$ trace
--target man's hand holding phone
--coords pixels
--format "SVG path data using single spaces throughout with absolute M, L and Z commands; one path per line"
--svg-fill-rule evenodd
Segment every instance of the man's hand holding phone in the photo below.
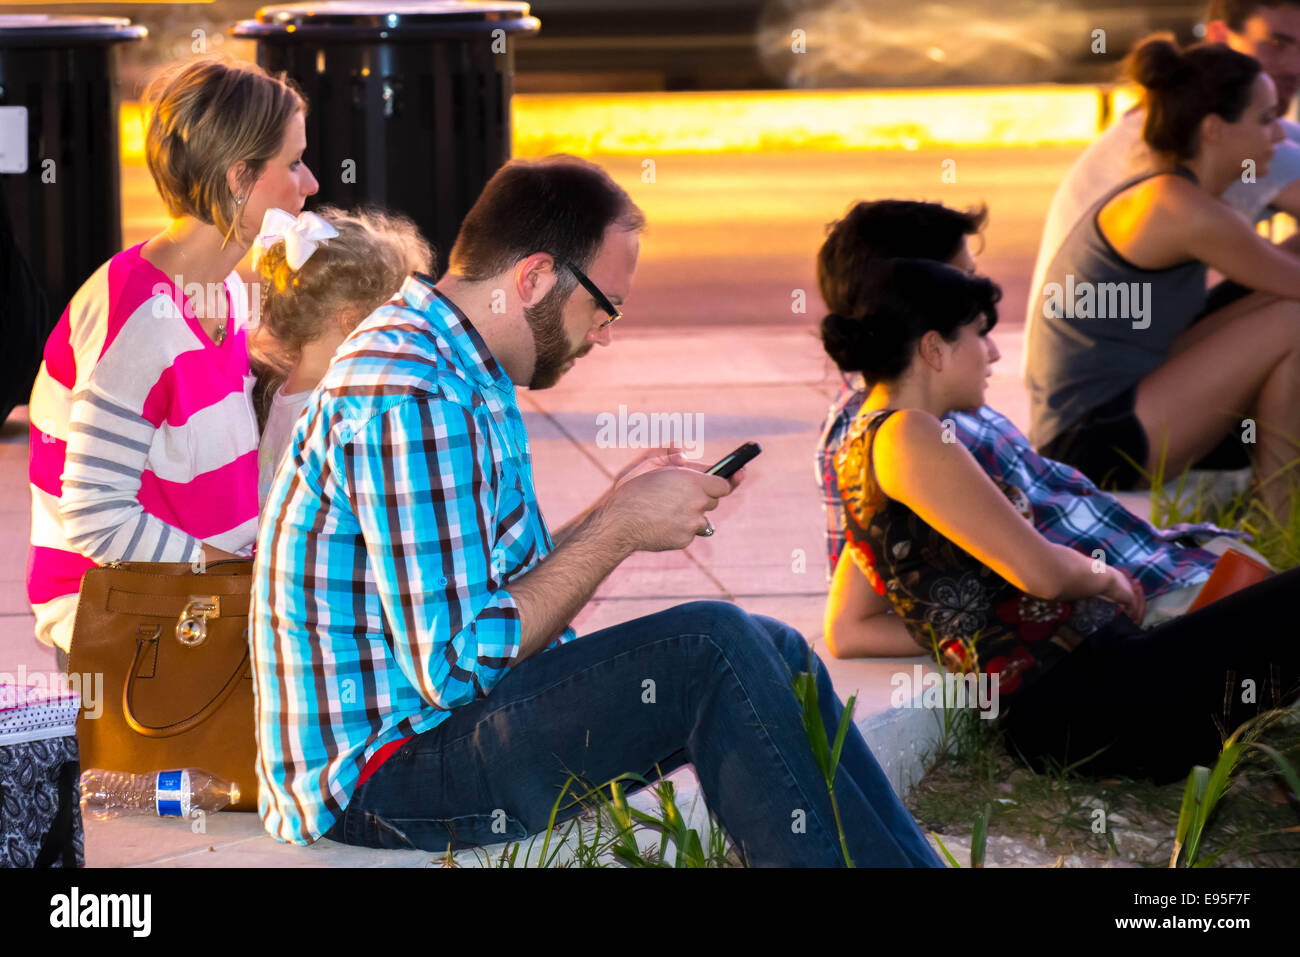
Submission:
M 652 470 L 662 468 L 684 468 L 706 473 L 711 467 L 704 464 L 686 459 L 681 449 L 673 447 L 648 449 L 636 457 L 615 476 L 613 485 L 615 489 L 626 480 Z M 743 479 L 744 475 L 743 470 L 735 473 L 730 484 L 733 492 Z
M 743 470 L 738 468 L 728 479 L 709 473 L 728 459 L 709 467 L 685 459 L 679 448 L 647 450 L 619 472 L 609 493 L 606 506 L 610 515 L 628 535 L 627 543 L 633 550 L 662 551 L 685 548 L 699 535 L 711 534 L 712 526 L 705 513 L 716 508 L 719 500 L 733 491 L 743 480 Z

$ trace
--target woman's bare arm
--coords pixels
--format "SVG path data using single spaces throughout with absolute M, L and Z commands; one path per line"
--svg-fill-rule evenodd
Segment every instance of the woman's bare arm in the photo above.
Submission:
M 824 636 L 828 650 L 835 658 L 884 657 L 901 657 L 923 654 L 924 650 L 914 641 L 899 618 L 891 612 L 888 600 L 875 591 L 847 548 L 841 554 L 835 569 L 824 617 Z
M 1025 593 L 1049 599 L 1071 599 L 1101 594 L 1111 588 L 1111 569 L 1105 565 L 1095 574 L 1093 560 L 1069 548 L 1048 542 L 1010 503 L 962 444 L 942 441 L 940 421 L 926 411 L 902 410 L 889 417 L 877 431 L 874 459 L 875 475 L 884 494 L 906 504 L 934 529 Z
M 1107 238 L 1118 252 L 1142 268 L 1164 268 L 1189 259 L 1197 259 L 1226 277 L 1254 290 L 1300 300 L 1300 257 L 1260 236 L 1240 213 L 1196 185 L 1179 177 L 1167 176 L 1137 186 L 1130 196 L 1122 196 L 1104 210 L 1100 221 Z

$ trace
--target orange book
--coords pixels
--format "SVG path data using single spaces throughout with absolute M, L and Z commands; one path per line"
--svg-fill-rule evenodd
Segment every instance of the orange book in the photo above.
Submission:
M 1266 579 L 1273 574 L 1270 568 L 1242 552 L 1229 548 L 1219 558 L 1210 576 L 1187 611 L 1191 613 L 1213 602 Z

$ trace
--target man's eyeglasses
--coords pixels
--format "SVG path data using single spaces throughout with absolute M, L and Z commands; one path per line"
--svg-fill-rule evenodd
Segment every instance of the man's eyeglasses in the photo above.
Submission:
M 597 329 L 603 329 L 621 317 L 622 313 L 586 275 L 572 263 L 565 262 L 564 264 L 574 275 L 580 284 L 593 298 L 599 308 L 610 316 Z

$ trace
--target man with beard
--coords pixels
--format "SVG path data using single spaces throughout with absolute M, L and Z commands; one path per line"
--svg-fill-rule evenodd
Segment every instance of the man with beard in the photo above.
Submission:
M 813 666 L 822 719 L 833 734 L 844 708 L 802 636 L 782 623 L 718 601 L 693 602 L 577 638 L 569 624 L 604 578 L 635 551 L 677 550 L 714 531 L 706 514 L 741 481 L 711 476 L 673 452 L 651 451 L 630 464 L 588 510 L 552 536 L 539 512 L 516 387 L 551 387 L 596 344 L 610 345 L 610 327 L 630 290 L 645 217 L 600 167 L 563 156 L 508 164 L 492 178 L 463 223 L 441 282 L 416 273 L 345 341 L 297 424 L 292 449 L 269 494 L 258 552 L 251 623 L 259 743 L 259 812 L 269 834 L 302 845 L 324 836 L 349 844 L 434 851 L 515 840 L 544 829 L 571 773 L 597 787 L 627 772 L 653 778 L 691 762 L 712 810 L 751 864 L 832 865 L 844 862 L 827 788 L 810 748 L 790 676 Z M 858 865 L 940 866 L 855 727 L 844 744 L 836 788 L 848 851 Z M 582 809 L 568 798 L 559 805 L 561 821 Z

